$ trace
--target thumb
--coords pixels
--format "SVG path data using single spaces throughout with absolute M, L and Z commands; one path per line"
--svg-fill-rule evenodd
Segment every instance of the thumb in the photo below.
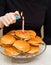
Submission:
M 16 15 L 20 16 L 19 11 L 16 11 L 15 10 L 14 15 Z

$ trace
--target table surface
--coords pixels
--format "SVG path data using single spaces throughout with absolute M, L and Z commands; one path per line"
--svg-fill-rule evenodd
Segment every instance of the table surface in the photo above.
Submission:
M 34 60 L 28 63 L 19 64 L 17 63 L 12 63 L 10 58 L 9 58 L 5 56 L 0 53 L 0 65 L 51 65 L 51 45 L 47 45 L 46 51 L 42 54 L 39 56 L 35 58 L 34 59 Z

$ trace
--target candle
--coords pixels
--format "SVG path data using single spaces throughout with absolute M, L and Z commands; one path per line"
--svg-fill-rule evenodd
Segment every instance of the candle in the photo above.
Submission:
M 22 32 L 24 32 L 24 16 L 22 16 Z

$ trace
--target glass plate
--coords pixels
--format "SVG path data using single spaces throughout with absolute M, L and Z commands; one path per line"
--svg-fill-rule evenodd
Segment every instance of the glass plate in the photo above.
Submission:
M 34 54 L 20 54 L 16 56 L 9 56 L 5 55 L 3 51 L 4 51 L 4 48 L 0 46 L 0 53 L 8 57 L 12 58 L 12 62 L 14 59 L 14 63 L 15 61 L 19 63 L 27 62 L 31 61 L 34 57 L 41 55 L 46 49 L 46 43 L 44 41 L 43 43 L 40 47 L 40 51 L 38 53 Z

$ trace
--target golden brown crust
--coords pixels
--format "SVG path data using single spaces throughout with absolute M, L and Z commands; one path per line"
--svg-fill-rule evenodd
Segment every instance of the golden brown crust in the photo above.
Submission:
M 16 32 L 16 36 L 17 36 L 24 39 L 30 39 L 30 36 L 28 32 L 27 31 L 26 29 L 23 33 L 22 30 L 17 30 Z
M 12 30 L 7 33 L 9 35 L 13 35 L 14 37 L 16 30 Z
M 15 47 L 19 50 L 23 52 L 26 52 L 30 50 L 30 46 L 26 41 L 20 40 L 18 40 L 14 42 L 13 46 Z
M 16 48 L 12 46 L 9 46 L 4 48 L 4 53 L 9 56 L 14 56 L 19 54 L 19 52 Z
M 40 49 L 39 46 L 31 46 L 30 52 L 29 50 L 27 53 L 32 54 L 38 53 Z
M 34 38 L 29 40 L 28 43 L 32 45 L 38 46 L 42 44 L 42 39 L 38 36 L 37 36 Z
M 4 35 L 1 39 L 1 43 L 6 44 L 13 44 L 16 39 L 11 35 Z
M 27 32 L 28 32 L 31 38 L 35 38 L 36 34 L 36 32 L 32 30 L 28 30 Z

